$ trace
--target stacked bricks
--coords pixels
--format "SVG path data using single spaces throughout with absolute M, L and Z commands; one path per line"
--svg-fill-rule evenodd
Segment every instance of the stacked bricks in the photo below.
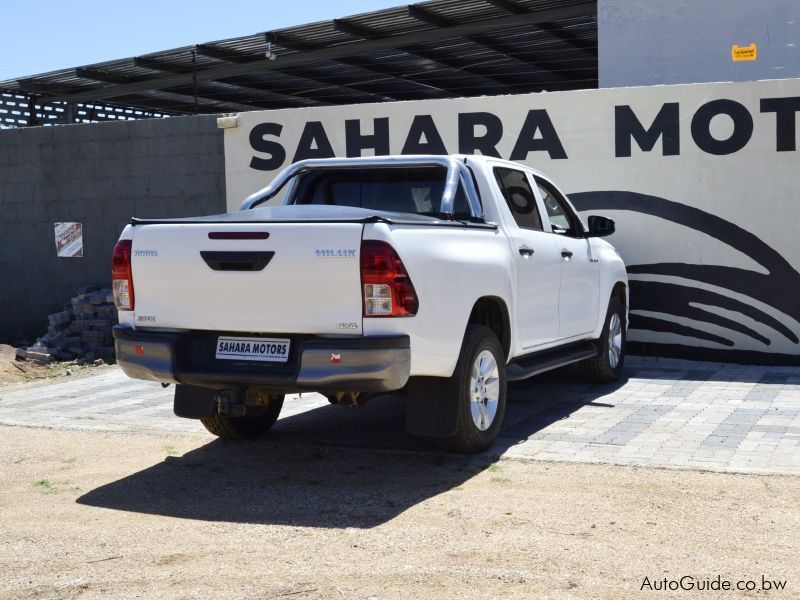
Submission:
M 118 322 L 117 312 L 111 291 L 107 289 L 99 290 L 93 287 L 85 287 L 78 290 L 77 295 L 64 305 L 64 310 L 48 316 L 48 329 L 46 334 L 39 338 L 34 345 L 17 349 L 17 358 L 25 359 L 45 363 L 57 360 L 63 361 L 77 359 L 92 361 L 98 358 L 108 360 L 114 357 L 112 326 Z

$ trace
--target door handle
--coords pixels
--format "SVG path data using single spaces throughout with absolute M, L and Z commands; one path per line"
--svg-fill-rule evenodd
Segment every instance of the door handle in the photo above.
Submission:
M 533 255 L 535 251 L 531 248 L 524 245 L 519 248 L 519 254 L 525 258 L 528 258 Z
M 562 258 L 564 258 L 568 259 L 572 257 L 574 253 L 566 249 L 561 249 L 561 254 Z
M 245 252 L 235 251 L 201 251 L 200 255 L 209 267 L 217 271 L 262 271 L 276 253 L 273 251 Z

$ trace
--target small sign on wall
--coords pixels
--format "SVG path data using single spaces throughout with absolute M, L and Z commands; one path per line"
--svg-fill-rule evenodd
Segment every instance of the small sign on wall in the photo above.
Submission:
M 77 222 L 58 222 L 54 224 L 55 243 L 58 257 L 83 257 L 82 224 Z
M 741 47 L 735 44 L 731 48 L 731 54 L 733 62 L 746 61 L 755 61 L 757 58 L 757 45 L 753 43 L 748 46 L 743 46 Z

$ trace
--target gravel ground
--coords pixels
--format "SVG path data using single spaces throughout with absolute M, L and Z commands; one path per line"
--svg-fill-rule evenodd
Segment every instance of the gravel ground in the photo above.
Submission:
M 786 593 L 769 593 L 767 597 L 798 597 L 800 574 L 797 539 L 800 528 L 800 478 L 507 460 L 491 464 L 484 459 L 395 452 L 312 448 L 266 442 L 228 444 L 195 435 L 85 432 L 0 427 L 0 598 L 538 598 L 605 598 L 665 596 L 639 591 L 643 581 L 690 575 L 697 578 L 788 580 Z

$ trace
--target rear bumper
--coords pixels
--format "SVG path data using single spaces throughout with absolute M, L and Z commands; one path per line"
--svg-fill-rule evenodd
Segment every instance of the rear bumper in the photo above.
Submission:
M 289 393 L 301 391 L 332 391 L 385 392 L 402 388 L 408 380 L 410 368 L 410 341 L 408 335 L 350 338 L 327 338 L 308 336 L 285 336 L 292 339 L 289 361 L 285 363 L 255 363 L 248 361 L 216 360 L 214 351 L 217 337 L 228 332 L 169 332 L 133 330 L 117 324 L 114 330 L 117 363 L 129 377 L 166 383 L 179 383 L 214 389 L 237 387 L 254 387 L 270 391 Z

